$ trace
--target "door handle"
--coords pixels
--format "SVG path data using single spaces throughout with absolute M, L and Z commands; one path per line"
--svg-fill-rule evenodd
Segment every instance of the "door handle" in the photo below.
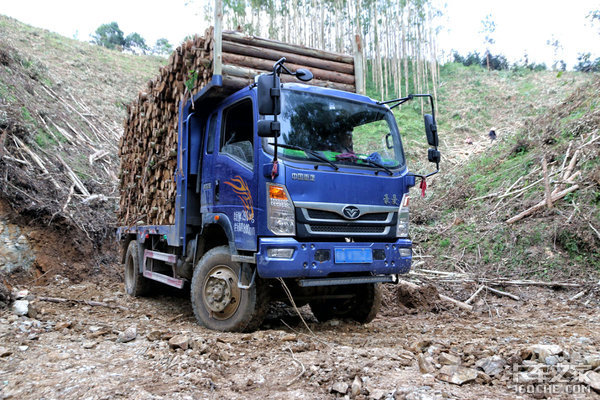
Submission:
M 214 199 L 215 203 L 219 201 L 219 180 L 215 180 L 214 195 Z

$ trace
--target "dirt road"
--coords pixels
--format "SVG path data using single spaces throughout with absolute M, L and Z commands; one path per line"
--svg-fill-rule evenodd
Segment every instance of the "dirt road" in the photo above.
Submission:
M 218 333 L 204 329 L 195 323 L 189 301 L 185 296 L 165 295 L 135 299 L 125 296 L 121 284 L 73 283 L 61 276 L 55 276 L 49 285 L 28 287 L 29 316 L 16 316 L 10 308 L 0 313 L 0 397 L 18 399 L 189 399 L 216 398 L 323 399 L 340 397 L 374 399 L 429 399 L 600 398 L 591 387 L 600 367 L 600 320 L 598 298 L 587 296 L 572 302 L 567 301 L 575 292 L 533 288 L 509 288 L 521 301 L 483 293 L 470 313 L 443 303 L 434 303 L 431 311 L 404 308 L 397 302 L 393 285 L 386 290 L 384 309 L 372 323 L 365 325 L 336 320 L 318 324 L 307 309 L 300 309 L 314 334 L 307 330 L 292 309 L 282 305 L 274 306 L 260 331 L 244 334 Z M 458 286 L 444 292 L 464 300 L 476 287 Z M 77 300 L 57 303 L 41 299 L 47 297 Z M 567 374 L 561 366 L 569 366 Z

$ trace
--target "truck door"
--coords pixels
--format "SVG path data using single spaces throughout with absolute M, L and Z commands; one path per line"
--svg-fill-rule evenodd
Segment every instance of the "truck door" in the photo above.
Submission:
M 213 196 L 214 205 L 213 212 L 226 214 L 230 221 L 235 238 L 237 250 L 256 250 L 256 223 L 255 204 L 257 197 L 257 185 L 255 177 L 256 166 L 255 153 L 254 126 L 255 114 L 251 97 L 242 97 L 225 104 L 221 113 L 221 121 L 216 138 L 218 142 L 218 150 L 215 154 L 212 166 L 214 179 Z

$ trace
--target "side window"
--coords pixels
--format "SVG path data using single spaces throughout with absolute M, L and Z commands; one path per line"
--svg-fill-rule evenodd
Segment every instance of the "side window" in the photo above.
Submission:
M 253 163 L 253 116 L 252 103 L 250 99 L 245 99 L 236 103 L 223 111 L 221 137 L 220 148 L 220 152 L 228 154 L 241 161 L 248 166 L 252 167 Z
M 210 118 L 208 135 L 207 140 L 206 151 L 208 154 L 212 154 L 214 150 L 214 145 L 216 132 L 217 118 L 218 113 L 214 113 Z

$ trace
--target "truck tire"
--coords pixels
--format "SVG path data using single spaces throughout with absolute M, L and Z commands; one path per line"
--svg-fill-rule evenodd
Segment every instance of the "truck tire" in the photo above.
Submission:
M 148 294 L 150 287 L 150 282 L 144 277 L 140 271 L 140 259 L 139 261 L 140 250 L 139 243 L 135 240 L 131 240 L 127 248 L 124 266 L 124 272 L 125 290 L 128 295 L 136 297 Z
M 268 307 L 268 291 L 263 281 L 258 276 L 250 289 L 241 289 L 237 286 L 239 274 L 241 267 L 243 284 L 249 284 L 252 276 L 250 268 L 239 263 L 231 261 L 231 254 L 228 246 L 221 246 L 209 250 L 200 260 L 194 270 L 191 286 L 191 300 L 194 313 L 199 324 L 212 330 L 236 332 L 252 331 L 257 329 L 264 320 Z
M 368 284 L 354 285 L 336 288 L 333 292 L 335 294 L 352 292 L 356 295 L 349 299 L 337 299 L 311 300 L 309 303 L 313 314 L 321 323 L 335 318 L 344 319 L 352 319 L 360 323 L 369 323 L 375 318 L 380 308 L 382 300 L 382 292 L 379 283 L 374 284 Z

